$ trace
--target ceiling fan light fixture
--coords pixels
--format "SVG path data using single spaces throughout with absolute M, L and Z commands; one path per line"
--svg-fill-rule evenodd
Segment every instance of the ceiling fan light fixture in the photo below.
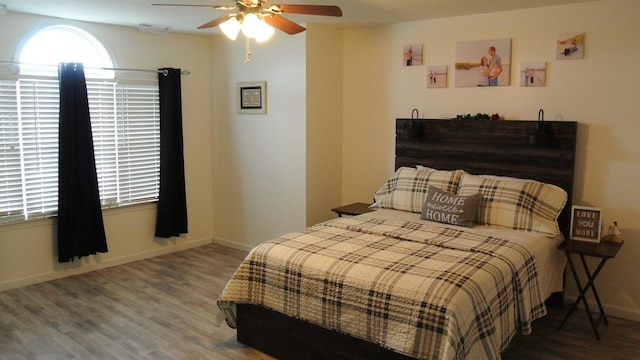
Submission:
M 261 20 L 259 25 L 259 29 L 258 33 L 255 38 L 256 42 L 260 43 L 264 42 L 268 40 L 273 36 L 275 31 L 274 28 L 269 25 L 263 20 Z
M 238 21 L 236 17 L 235 16 L 230 18 L 226 21 L 219 25 L 222 31 L 230 40 L 235 41 L 239 32 L 242 28 L 242 24 Z
M 255 38 L 259 34 L 260 28 L 260 23 L 261 21 L 258 16 L 252 13 L 249 13 L 244 16 L 242 24 L 242 31 L 245 36 L 251 38 Z

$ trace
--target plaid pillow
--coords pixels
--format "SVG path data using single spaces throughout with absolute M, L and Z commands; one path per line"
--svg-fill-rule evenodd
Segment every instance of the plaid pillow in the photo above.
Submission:
M 555 185 L 533 181 L 504 180 L 479 177 L 465 173 L 461 179 L 457 194 L 469 196 L 478 193 L 482 194 L 483 198 L 481 202 L 475 219 L 478 223 L 510 228 L 517 230 L 536 232 L 551 236 L 559 234 L 557 219 L 567 200 L 567 192 Z
M 401 167 L 395 173 L 374 195 L 374 203 L 369 207 L 374 208 L 386 208 L 421 213 L 426 199 L 427 189 L 429 185 L 444 191 L 455 194 L 461 177 L 464 172 L 460 170 L 451 171 L 429 170 L 418 170 L 414 168 L 406 167 Z

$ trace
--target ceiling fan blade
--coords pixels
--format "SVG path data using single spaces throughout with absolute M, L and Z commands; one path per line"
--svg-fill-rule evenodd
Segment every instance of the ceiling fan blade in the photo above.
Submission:
M 296 34 L 305 31 L 306 29 L 305 27 L 301 26 L 296 23 L 277 15 L 273 15 L 269 16 L 265 16 L 264 21 L 268 24 L 290 35 Z
M 233 10 L 237 8 L 237 4 L 236 6 L 213 5 L 191 4 L 174 4 L 156 3 L 150 5 L 155 6 L 161 6 L 182 7 L 205 7 L 212 8 L 220 10 Z
M 159 3 L 150 4 L 153 6 L 165 6 L 178 7 L 176 6 L 185 7 L 216 7 L 213 5 L 204 5 L 186 4 L 171 4 Z
M 204 24 L 199 26 L 198 29 L 202 29 L 211 28 L 216 26 L 224 22 L 230 18 L 234 16 L 234 14 L 226 14 Z
M 342 17 L 342 11 L 338 6 L 310 5 L 278 4 L 280 5 L 273 5 L 268 8 L 269 11 L 278 14 L 282 13 L 289 14 L 301 14 L 316 15 Z

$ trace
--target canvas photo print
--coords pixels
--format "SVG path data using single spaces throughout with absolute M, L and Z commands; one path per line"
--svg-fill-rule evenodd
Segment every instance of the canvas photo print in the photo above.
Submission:
M 423 59 L 422 48 L 422 44 L 410 44 L 403 46 L 403 66 L 415 66 L 422 65 Z
M 520 75 L 520 87 L 542 87 L 546 85 L 546 62 L 523 62 L 521 66 Z
M 427 88 L 447 88 L 447 65 L 441 65 L 439 66 L 427 66 Z
M 506 86 L 510 85 L 510 76 L 511 68 L 510 64 L 511 54 L 511 39 L 501 39 L 464 42 L 456 44 L 455 83 L 455 87 L 476 87 L 499 86 Z
M 585 41 L 585 33 L 580 33 L 576 34 L 574 33 L 572 34 L 562 34 L 558 36 L 556 43 L 556 60 L 569 60 L 584 59 Z

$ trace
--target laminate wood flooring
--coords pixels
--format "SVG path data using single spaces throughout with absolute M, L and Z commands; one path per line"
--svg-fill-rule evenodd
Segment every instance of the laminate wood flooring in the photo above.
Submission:
M 207 245 L 180 252 L 62 279 L 0 292 L 0 360 L 25 359 L 273 359 L 268 356 L 237 342 L 234 330 L 227 326 L 216 305 L 218 295 L 246 253 L 216 245 Z M 577 311 L 559 333 L 556 329 L 564 314 L 563 309 L 550 309 L 549 315 L 534 322 L 533 335 L 516 337 L 502 359 L 640 359 L 640 323 L 609 317 L 610 326 L 600 326 L 601 341 L 595 340 L 584 311 Z

